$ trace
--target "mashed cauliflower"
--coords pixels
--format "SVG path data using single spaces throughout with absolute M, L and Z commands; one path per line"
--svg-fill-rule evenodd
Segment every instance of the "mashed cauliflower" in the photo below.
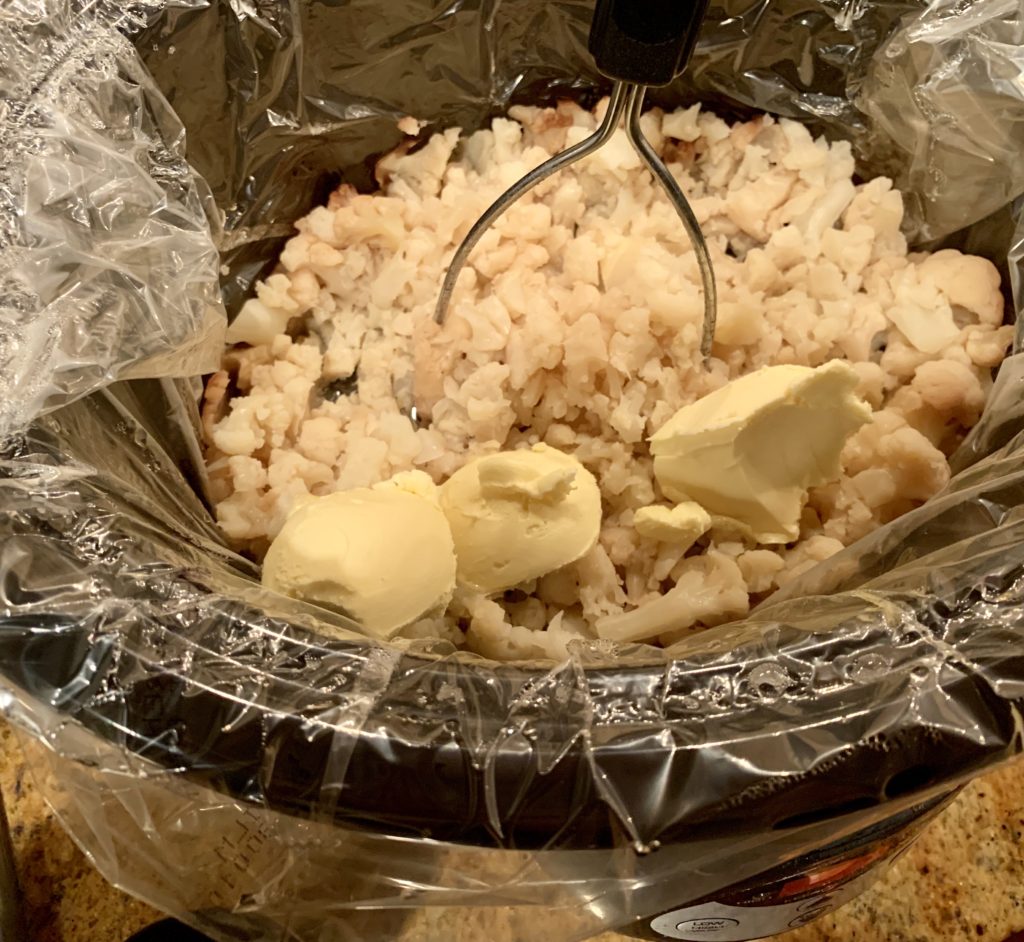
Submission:
M 298 223 L 275 272 L 262 282 L 231 326 L 223 371 L 208 384 L 205 425 L 219 523 L 233 544 L 261 558 L 298 497 L 373 485 L 397 472 L 422 469 L 440 484 L 472 458 L 542 442 L 575 456 L 600 482 L 604 518 L 598 544 L 581 560 L 494 599 L 458 592 L 444 619 L 410 625 L 408 636 L 442 636 L 492 658 L 563 657 L 573 639 L 592 638 L 596 620 L 614 618 L 635 638 L 634 609 L 648 607 L 648 640 L 665 643 L 733 617 L 821 561 L 944 488 L 950 476 L 946 457 L 980 415 L 992 377 L 1011 340 L 997 272 L 988 261 L 952 251 L 910 254 L 901 231 L 902 198 L 886 178 L 856 184 L 850 145 L 813 139 L 801 124 L 765 117 L 733 126 L 698 108 L 645 115 L 643 129 L 680 182 L 706 235 L 718 281 L 719 309 L 713 356 L 705 369 L 699 353 L 702 307 L 698 263 L 675 213 L 619 131 L 597 155 L 546 181 L 510 210 L 483 238 L 459 280 L 445 326 L 439 333 L 430 321 L 445 267 L 470 225 L 503 189 L 546 158 L 591 133 L 601 115 L 564 103 L 553 109 L 522 107 L 467 138 L 454 129 L 435 135 L 418 150 L 399 150 L 378 162 L 379 194 L 362 195 L 346 184 Z M 660 499 L 647 440 L 676 410 L 751 370 L 770 364 L 819 365 L 837 357 L 853 363 L 874 417 L 846 442 L 839 479 L 811 491 L 795 543 L 757 546 L 726 521 L 712 518 L 695 542 L 663 540 L 644 520 Z M 418 428 L 406 416 L 412 397 L 430 421 Z

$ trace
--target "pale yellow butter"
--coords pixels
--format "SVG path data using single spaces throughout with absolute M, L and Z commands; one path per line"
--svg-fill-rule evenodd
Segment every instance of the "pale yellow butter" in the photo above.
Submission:
M 361 488 L 303 500 L 297 504 L 269 549 L 263 565 L 262 584 L 291 597 L 319 603 L 344 611 L 375 637 L 386 638 L 425 613 L 445 607 L 454 592 L 456 568 L 452 533 L 437 501 L 436 487 L 423 472 L 406 472 L 371 488 Z
M 634 526 L 640 535 L 651 539 L 683 546 L 687 549 L 712 526 L 712 519 L 705 509 L 695 502 L 687 501 L 673 507 L 655 506 L 643 507 L 637 510 L 634 516 Z
M 457 577 L 459 585 L 486 594 L 494 594 L 572 563 L 590 551 L 597 541 L 601 520 L 600 490 L 593 475 L 574 458 L 541 443 L 528 450 L 501 452 L 469 462 L 440 487 L 440 503 L 451 527 L 457 558 Z
M 677 412 L 651 439 L 655 475 L 665 495 L 674 501 L 696 501 L 713 515 L 727 516 L 749 526 L 756 540 L 765 543 L 789 542 L 799 536 L 799 521 L 808 488 L 838 478 L 840 453 L 849 435 L 871 418 L 871 408 L 854 394 L 859 375 L 849 364 L 835 359 L 815 369 L 792 365 L 770 366 L 738 379 Z

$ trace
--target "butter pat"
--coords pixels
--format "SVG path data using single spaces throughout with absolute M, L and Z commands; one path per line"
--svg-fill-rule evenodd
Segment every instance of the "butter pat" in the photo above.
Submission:
M 436 488 L 424 472 L 407 472 L 371 488 L 360 488 L 306 499 L 297 504 L 271 546 L 264 561 L 262 580 L 264 586 L 289 596 L 339 609 L 354 619 L 372 636 L 385 639 L 428 611 L 441 608 L 449 602 L 455 587 L 456 565 L 451 531 L 438 503 Z
M 600 493 L 595 477 L 574 458 L 541 443 L 528 450 L 503 452 L 476 459 L 459 470 L 440 488 L 440 503 L 452 531 L 457 559 L 457 580 L 459 585 L 485 594 L 495 594 L 574 562 L 591 550 L 597 541 L 601 519 Z
M 738 379 L 677 412 L 651 439 L 655 475 L 665 495 L 675 501 L 696 501 L 712 514 L 730 517 L 749 527 L 757 541 L 765 543 L 789 542 L 799 536 L 799 521 L 808 488 L 838 478 L 840 453 L 848 436 L 871 418 L 871 408 L 854 394 L 859 376 L 850 364 L 836 360 L 815 369 L 792 365 L 768 367 Z
M 712 518 L 698 503 L 687 501 L 670 508 L 662 506 L 652 506 L 639 508 L 634 515 L 634 526 L 640 535 L 653 540 L 680 545 L 687 549 L 712 526 Z

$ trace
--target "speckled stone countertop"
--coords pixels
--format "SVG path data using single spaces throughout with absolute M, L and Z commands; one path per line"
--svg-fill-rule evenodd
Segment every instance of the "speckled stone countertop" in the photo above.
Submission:
M 921 838 L 873 888 L 829 917 L 779 938 L 789 942 L 1024 942 L 1024 765 L 1018 764 L 995 772 L 969 786 L 954 804 L 930 825 Z M 120 942 L 161 915 L 107 884 L 67 836 L 35 790 L 17 741 L 6 726 L 0 724 L 0 784 L 7 807 L 25 909 L 27 942 Z M 630 942 L 610 932 L 596 942 Z M 539 927 L 535 937 L 522 942 L 551 942 Z M 444 942 L 478 942 L 444 935 Z M 443 942 L 425 937 L 417 942 Z

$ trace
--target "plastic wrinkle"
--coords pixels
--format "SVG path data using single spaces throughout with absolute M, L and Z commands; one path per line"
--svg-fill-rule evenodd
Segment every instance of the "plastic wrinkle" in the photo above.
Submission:
M 219 263 L 207 215 L 208 191 L 191 171 L 184 157 L 184 130 L 121 32 L 136 31 L 163 6 L 159 3 L 36 4 L 29 2 L 0 9 L 0 42 L 6 65 L 0 76 L 0 147 L 5 155 L 0 176 L 0 435 L 10 433 L 39 413 L 85 395 L 119 377 L 189 376 L 211 369 L 219 359 L 225 321 L 217 287 Z

